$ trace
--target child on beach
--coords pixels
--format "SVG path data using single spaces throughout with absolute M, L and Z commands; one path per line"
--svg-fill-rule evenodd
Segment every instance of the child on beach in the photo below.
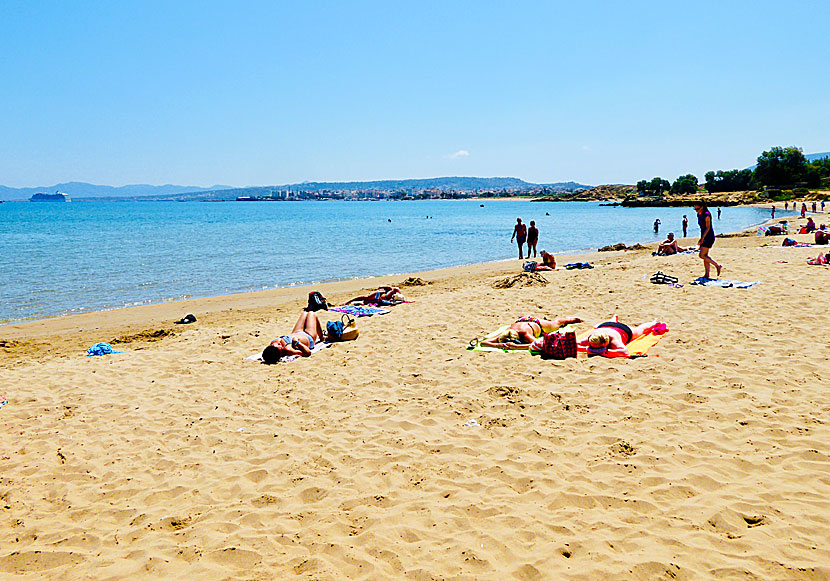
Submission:
M 723 267 L 716 262 L 709 256 L 709 252 L 715 241 L 715 235 L 712 226 L 712 217 L 705 203 L 701 203 L 694 204 L 695 211 L 698 215 L 698 221 L 701 232 L 701 235 L 698 244 L 700 250 L 699 255 L 703 261 L 705 270 L 704 277 L 709 279 L 710 271 L 710 266 L 715 265 L 718 277 Z

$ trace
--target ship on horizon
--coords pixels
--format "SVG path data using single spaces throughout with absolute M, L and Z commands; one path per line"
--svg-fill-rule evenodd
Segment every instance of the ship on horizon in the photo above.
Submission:
M 72 202 L 68 194 L 56 191 L 54 194 L 40 193 L 36 193 L 30 197 L 29 201 L 34 202 Z

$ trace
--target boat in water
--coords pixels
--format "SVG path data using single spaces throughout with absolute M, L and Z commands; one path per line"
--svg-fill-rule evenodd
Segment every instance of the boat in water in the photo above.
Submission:
M 40 193 L 36 193 L 30 197 L 29 201 L 34 202 L 71 202 L 69 195 L 61 192 L 57 192 L 53 194 Z

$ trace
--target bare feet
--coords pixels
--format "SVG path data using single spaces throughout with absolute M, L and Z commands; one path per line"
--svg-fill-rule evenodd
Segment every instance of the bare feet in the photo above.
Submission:
M 716 264 L 717 276 L 719 277 L 721 273 L 722 267 L 722 265 L 718 264 Z

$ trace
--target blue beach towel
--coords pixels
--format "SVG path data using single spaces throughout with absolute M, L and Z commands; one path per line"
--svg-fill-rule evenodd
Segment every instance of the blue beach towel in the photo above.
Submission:
M 101 356 L 109 354 L 124 353 L 123 351 L 117 351 L 108 343 L 102 342 L 90 347 L 87 351 L 87 357 L 96 356 Z
M 343 305 L 345 306 L 334 307 L 330 307 L 328 311 L 333 311 L 347 314 L 358 317 L 367 316 L 372 316 L 376 314 L 382 315 L 391 312 L 391 310 L 382 308 L 353 305 Z
M 721 279 L 715 279 L 704 277 L 700 277 L 689 283 L 692 285 L 698 285 L 710 287 L 735 288 L 749 288 L 755 285 L 764 284 L 760 281 L 746 282 Z

